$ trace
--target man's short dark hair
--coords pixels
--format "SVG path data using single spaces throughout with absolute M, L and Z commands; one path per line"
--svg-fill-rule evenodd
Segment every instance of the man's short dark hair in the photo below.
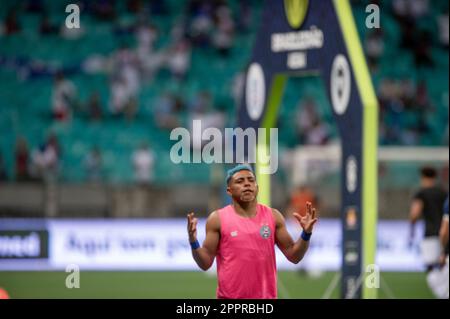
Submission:
M 253 170 L 250 165 L 244 164 L 240 164 L 227 171 L 226 183 L 229 184 L 229 183 L 231 179 L 234 174 L 240 171 L 245 170 L 249 171 L 254 174 Z
M 431 178 L 436 178 L 437 176 L 437 172 L 435 168 L 426 166 L 428 167 L 422 167 L 421 170 L 421 175 L 422 177 Z

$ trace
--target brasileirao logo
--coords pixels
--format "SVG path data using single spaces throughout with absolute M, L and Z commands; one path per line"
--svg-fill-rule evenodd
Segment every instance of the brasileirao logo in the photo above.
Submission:
M 309 0 L 284 0 L 284 4 L 285 12 L 289 25 L 294 29 L 300 28 L 303 23 L 306 16 L 307 10 L 308 10 Z

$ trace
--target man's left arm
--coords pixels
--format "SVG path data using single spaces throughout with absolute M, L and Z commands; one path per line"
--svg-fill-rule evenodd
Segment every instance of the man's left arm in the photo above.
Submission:
M 309 241 L 314 225 L 317 221 L 316 212 L 312 205 L 308 202 L 305 216 L 301 216 L 295 212 L 293 215 L 299 222 L 303 229 L 302 234 L 298 240 L 294 242 L 287 230 L 285 220 L 281 213 L 274 208 L 273 211 L 276 223 L 276 228 L 275 239 L 278 246 L 289 261 L 296 264 L 302 260 L 309 246 Z
M 441 246 L 440 264 L 444 266 L 446 258 L 447 253 L 446 249 L 449 241 L 449 200 L 448 196 L 444 204 L 444 213 L 442 219 L 440 228 L 439 235 Z

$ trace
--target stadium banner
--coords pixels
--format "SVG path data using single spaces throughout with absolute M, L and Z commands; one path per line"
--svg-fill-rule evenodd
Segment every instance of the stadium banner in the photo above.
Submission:
M 48 247 L 40 247 L 41 257 L 48 250 L 48 259 L 38 261 L 34 259 L 22 260 L 16 258 L 20 252 L 12 253 L 18 246 L 17 242 L 10 241 L 12 233 L 17 235 L 17 231 L 0 230 L 0 234 L 9 234 L 0 236 L 0 252 L 9 252 L 10 259 L 0 258 L 0 270 L 63 270 L 72 264 L 78 265 L 81 270 L 147 270 L 152 271 L 199 270 L 192 257 L 186 234 L 186 221 L 182 219 L 127 220 L 78 220 L 46 220 L 47 231 L 33 230 L 33 223 L 30 224 L 30 229 L 21 233 L 21 239 L 40 234 L 44 238 L 48 237 Z M 411 246 L 408 241 L 409 225 L 407 221 L 380 221 L 378 225 L 378 249 L 376 262 L 381 271 L 423 271 L 419 248 L 421 239 L 417 237 Z M 311 241 L 310 249 L 304 259 L 297 265 L 290 263 L 277 248 L 277 269 L 282 270 L 305 270 L 312 273 L 341 270 L 341 251 L 342 233 L 340 219 L 321 219 Z M 290 233 L 295 238 L 301 232 L 298 224 L 288 221 L 287 226 Z M 204 240 L 205 219 L 200 219 L 198 227 L 200 243 Z M 35 243 L 28 248 L 37 256 Z M 419 224 L 417 234 L 421 234 L 423 224 Z M 8 221 L 9 227 L 16 228 L 14 222 Z M 214 266 L 210 271 L 215 272 Z M 47 243 L 43 239 L 40 243 Z M 21 220 L 22 227 L 25 222 Z
M 43 259 L 48 258 L 48 232 L 44 230 L 15 230 L 0 230 L 0 260 L 5 259 Z

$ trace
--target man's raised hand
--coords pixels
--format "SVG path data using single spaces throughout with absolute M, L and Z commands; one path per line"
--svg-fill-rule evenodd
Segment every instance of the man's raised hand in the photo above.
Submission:
M 297 213 L 293 213 L 293 215 L 299 222 L 304 231 L 308 233 L 312 233 L 313 228 L 318 219 L 316 217 L 316 209 L 312 207 L 312 206 L 311 202 L 307 202 L 306 205 L 306 214 L 303 216 Z
M 197 227 L 198 219 L 194 217 L 194 213 L 192 212 L 187 215 L 187 218 L 188 221 L 187 228 L 190 242 L 195 242 L 197 239 Z

